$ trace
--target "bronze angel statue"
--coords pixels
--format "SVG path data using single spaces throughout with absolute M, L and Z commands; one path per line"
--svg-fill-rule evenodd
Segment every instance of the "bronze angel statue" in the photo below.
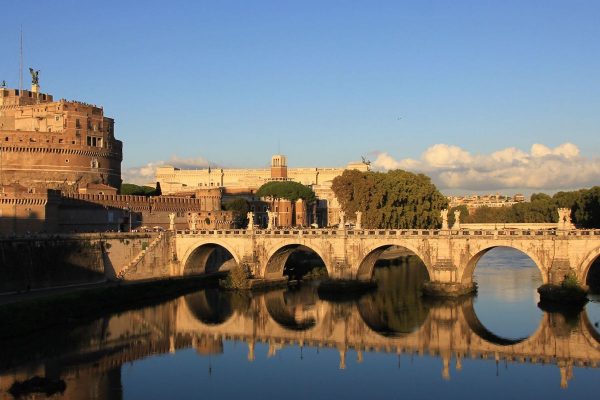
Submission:
M 39 72 L 41 71 L 37 70 L 37 71 L 30 67 L 29 69 L 32 79 L 32 84 L 34 85 L 38 85 L 39 83 Z

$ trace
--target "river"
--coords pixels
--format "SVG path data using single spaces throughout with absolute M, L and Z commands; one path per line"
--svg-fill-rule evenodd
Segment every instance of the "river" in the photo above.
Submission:
M 434 300 L 421 297 L 418 289 L 426 275 L 425 269 L 409 258 L 376 269 L 377 290 L 354 299 L 333 299 L 319 294 L 316 284 L 304 284 L 299 287 L 259 294 L 225 292 L 215 288 L 204 289 L 151 306 L 104 317 L 69 329 L 59 327 L 34 335 L 18 344 L 1 345 L 0 399 L 12 399 L 9 389 L 16 383 L 41 375 L 65 384 L 48 395 L 52 398 L 79 399 L 197 399 L 201 398 L 290 399 L 379 399 L 482 398 L 491 399 L 524 398 L 594 398 L 600 390 L 600 304 L 596 301 L 589 302 L 581 312 L 546 312 L 539 309 L 536 289 L 541 283 L 540 273 L 527 256 L 509 249 L 494 249 L 480 260 L 474 273 L 479 289 L 477 296 L 459 300 Z

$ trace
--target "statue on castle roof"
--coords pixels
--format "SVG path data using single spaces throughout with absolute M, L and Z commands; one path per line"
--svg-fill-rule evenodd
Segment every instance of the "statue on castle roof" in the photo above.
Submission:
M 30 67 L 29 69 L 32 79 L 32 84 L 35 85 L 39 85 L 39 74 L 40 70 L 37 70 L 37 71 Z
M 5 80 L 2 80 L 1 85 L 0 83 L 0 87 L 5 88 L 6 86 L 7 85 Z

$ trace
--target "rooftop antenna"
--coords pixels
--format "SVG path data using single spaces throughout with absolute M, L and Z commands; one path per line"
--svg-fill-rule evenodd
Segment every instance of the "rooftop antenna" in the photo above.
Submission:
M 21 23 L 20 30 L 20 65 L 19 72 L 20 82 L 19 86 L 20 92 L 22 91 L 23 87 L 23 38 L 22 29 L 22 25 Z

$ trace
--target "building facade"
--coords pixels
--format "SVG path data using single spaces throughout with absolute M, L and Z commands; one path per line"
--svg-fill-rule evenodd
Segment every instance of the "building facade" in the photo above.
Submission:
M 256 223 L 263 226 L 267 226 L 267 211 L 276 212 L 275 225 L 280 227 L 289 226 L 305 226 L 315 223 L 319 226 L 328 226 L 338 224 L 340 207 L 331 186 L 334 178 L 340 175 L 346 170 L 370 171 L 369 163 L 358 162 L 350 163 L 344 168 L 324 168 L 320 167 L 302 168 L 288 168 L 286 155 L 273 155 L 270 168 L 254 169 L 231 169 L 209 168 L 197 170 L 184 170 L 170 166 L 159 166 L 156 171 L 156 181 L 160 183 L 162 193 L 173 195 L 190 192 L 202 188 L 223 188 L 225 195 L 230 197 L 241 196 L 246 196 L 251 204 L 251 210 L 255 213 Z M 273 181 L 292 181 L 301 183 L 312 188 L 318 198 L 315 206 L 307 205 L 302 202 L 293 204 L 287 200 L 257 199 L 252 195 L 264 184 Z
M 288 168 L 286 156 L 281 155 L 273 155 L 270 168 L 250 169 L 239 168 L 235 169 L 209 168 L 194 170 L 184 170 L 167 165 L 158 167 L 156 171 L 156 181 L 160 183 L 161 190 L 165 194 L 175 194 L 181 192 L 187 192 L 198 188 L 217 187 L 222 187 L 229 191 L 249 192 L 257 189 L 265 183 L 275 180 L 290 180 L 309 186 L 317 185 L 330 186 L 334 178 L 342 174 L 345 170 L 350 169 L 362 171 L 368 171 L 370 167 L 367 163 L 357 162 L 349 163 L 346 167 L 338 168 L 324 168 L 320 167 L 300 168 Z

